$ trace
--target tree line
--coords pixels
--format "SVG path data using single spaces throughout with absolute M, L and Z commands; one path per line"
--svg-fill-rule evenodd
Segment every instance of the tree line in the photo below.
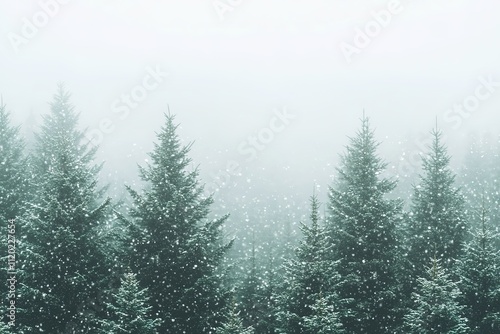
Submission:
M 498 225 L 498 186 L 496 177 L 485 171 L 480 157 L 471 155 L 467 166 L 465 187 L 459 187 L 457 177 L 450 167 L 450 158 L 438 128 L 432 130 L 432 143 L 422 160 L 422 171 L 405 210 L 404 201 L 390 196 L 396 187 L 395 178 L 385 177 L 387 165 L 377 154 L 378 144 L 368 118 L 363 116 L 360 128 L 350 140 L 343 154 L 325 203 L 320 203 L 317 194 L 311 194 L 309 220 L 300 224 L 300 241 L 276 266 L 272 254 L 258 254 L 254 238 L 249 256 L 238 266 L 230 254 L 236 241 L 223 232 L 228 214 L 214 219 L 210 213 L 214 198 L 206 195 L 197 170 L 189 157 L 190 145 L 181 145 L 174 116 L 167 114 L 147 164 L 138 170 L 143 183 L 139 189 L 127 185 L 129 202 L 125 204 L 108 197 L 106 187 L 99 182 L 100 165 L 95 163 L 96 149 L 79 129 L 78 115 L 70 101 L 70 94 L 60 85 L 36 135 L 33 151 L 28 151 L 17 127 L 12 124 L 5 104 L 0 106 L 0 199 L 2 279 L 7 282 L 7 225 L 10 219 L 16 223 L 16 326 L 9 326 L 7 284 L 1 293 L 4 318 L 0 325 L 0 333 L 211 333 L 222 334 L 281 333 L 292 334 L 363 333 L 500 333 L 500 241 L 496 232 Z

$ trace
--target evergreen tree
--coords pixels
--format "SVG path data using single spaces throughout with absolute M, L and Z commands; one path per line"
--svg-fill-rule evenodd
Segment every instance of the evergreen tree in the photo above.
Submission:
M 460 291 L 456 284 L 450 280 L 449 275 L 445 271 L 440 264 L 440 260 L 434 258 L 431 267 L 428 268 L 427 273 L 428 278 L 423 277 L 418 279 L 418 289 L 413 295 L 414 306 L 408 312 L 404 317 L 406 333 L 425 334 L 461 334 L 470 333 L 467 324 L 467 320 L 461 315 L 463 308 L 458 302 Z
M 468 319 L 472 333 L 483 334 L 496 333 L 500 333 L 500 255 L 498 250 L 495 245 L 498 241 L 498 236 L 492 232 L 488 222 L 487 213 L 483 203 L 481 211 L 480 225 L 473 237 L 473 240 L 467 245 L 464 258 L 459 263 L 459 272 L 461 280 L 459 286 L 462 292 L 460 300 L 465 307 L 465 314 Z
M 411 211 L 412 217 L 409 228 L 409 252 L 408 257 L 413 267 L 414 278 L 425 269 L 425 259 L 431 257 L 435 254 L 438 258 L 443 260 L 443 265 L 448 268 L 461 256 L 467 231 L 465 215 L 464 200 L 459 190 L 454 186 L 455 176 L 449 168 L 450 158 L 445 147 L 441 142 L 441 133 L 437 130 L 432 131 L 433 140 L 429 155 L 423 159 L 423 174 L 420 181 L 420 185 L 414 187 L 414 192 Z
M 329 254 L 331 250 L 325 229 L 320 225 L 318 212 L 319 204 L 317 197 L 314 194 L 311 199 L 311 213 L 310 217 L 311 223 L 310 227 L 302 223 L 301 230 L 303 234 L 303 239 L 296 251 L 296 258 L 289 261 L 285 266 L 284 288 L 282 294 L 279 298 L 280 310 L 278 317 L 281 323 L 281 329 L 285 334 L 306 333 L 305 318 L 313 314 L 313 306 L 319 298 L 321 294 L 333 294 L 335 285 L 338 280 L 338 275 L 335 271 L 335 263 L 330 262 Z
M 27 160 L 24 156 L 23 152 L 25 145 L 19 134 L 19 127 L 15 127 L 10 124 L 10 115 L 7 111 L 3 102 L 0 102 L 0 216 L 1 222 L 5 225 L 8 220 L 17 218 L 20 214 L 23 203 L 26 198 L 26 189 L 28 181 L 30 177 L 27 171 Z M 7 233 L 2 229 L 2 237 Z
M 259 320 L 260 307 L 259 307 L 261 296 L 260 296 L 262 285 L 261 279 L 258 272 L 256 254 L 255 239 L 253 233 L 252 238 L 252 244 L 251 255 L 249 261 L 249 268 L 239 292 L 239 309 L 242 314 L 242 319 L 245 326 L 255 325 Z
M 27 188 L 29 177 L 27 170 L 27 159 L 23 156 L 24 144 L 19 135 L 19 128 L 11 126 L 10 121 L 10 115 L 7 111 L 3 102 L 0 102 L 0 227 L 0 241 L 2 246 L 0 249 L 0 257 L 2 261 L 2 265 L 0 271 L 0 280 L 5 283 L 7 278 L 8 262 L 9 263 L 7 242 L 9 221 L 13 222 L 14 226 L 17 225 L 16 220 L 21 214 L 24 203 L 27 199 Z M 6 298 L 7 288 L 0 292 L 1 298 L 0 306 L 6 311 L 10 300 Z M 11 236 L 15 239 L 19 236 L 17 232 Z M 12 246 L 16 246 L 17 242 L 15 242 Z
M 500 182 L 499 178 L 500 148 L 498 141 L 488 135 L 480 137 L 472 137 L 470 147 L 465 157 L 464 165 L 461 171 L 459 180 L 461 185 L 463 185 L 463 192 L 466 199 L 466 206 L 468 211 L 473 212 L 482 205 L 483 200 L 488 206 L 488 215 L 491 222 L 500 222 Z M 471 223 L 480 222 L 477 220 L 472 220 Z M 480 223 L 477 227 L 481 228 Z
M 158 135 L 159 140 L 150 156 L 152 160 L 151 164 L 140 169 L 140 175 L 147 185 L 142 194 L 128 188 L 135 204 L 130 213 L 134 221 L 130 224 L 131 246 L 129 253 L 131 265 L 142 286 L 155 293 L 152 302 L 154 316 L 162 319 L 163 323 L 159 328 L 160 333 L 208 333 L 220 325 L 223 318 L 229 292 L 223 285 L 219 272 L 221 262 L 232 243 L 224 243 L 221 227 L 228 216 L 213 220 L 207 220 L 209 208 L 213 201 L 212 197 L 203 197 L 203 187 L 198 184 L 198 170 L 187 171 L 191 161 L 187 155 L 191 146 L 182 146 L 176 132 L 177 127 L 174 123 L 174 116 L 166 115 L 166 124 Z
M 233 307 L 228 316 L 226 320 L 221 327 L 217 328 L 215 334 L 253 334 L 255 330 L 251 327 L 245 327 L 241 318 L 239 314 L 234 307 Z
M 349 303 L 340 315 L 345 328 L 352 333 L 391 333 L 396 324 L 399 300 L 397 279 L 398 269 L 395 265 L 397 257 L 399 244 L 396 223 L 400 219 L 401 201 L 386 199 L 386 195 L 395 188 L 395 182 L 379 177 L 387 165 L 376 154 L 377 144 L 367 118 L 363 117 L 361 130 L 351 139 L 347 151 L 342 157 L 342 164 L 338 171 L 338 178 L 336 186 L 330 188 L 329 201 L 330 214 L 329 227 L 333 241 L 334 259 L 338 261 L 338 271 L 343 279 L 339 287 L 339 298 Z
M 21 288 L 19 301 L 21 312 L 19 319 L 29 333 L 57 333 L 72 327 L 80 333 L 86 333 L 89 329 L 91 317 L 99 300 L 100 291 L 109 273 L 109 267 L 96 231 L 106 218 L 109 199 L 100 200 L 101 192 L 97 185 L 97 177 L 100 167 L 93 164 L 95 149 L 88 149 L 83 133 L 77 129 L 78 115 L 69 101 L 69 94 L 60 86 L 51 105 L 51 112 L 45 116 L 43 126 L 37 136 L 36 150 L 33 159 L 37 190 L 20 224 L 23 234 L 20 246 Z
M 329 301 L 327 298 L 321 297 L 316 300 L 315 304 L 311 306 L 312 313 L 304 318 L 304 327 L 306 331 L 303 333 L 320 334 L 342 334 L 346 333 L 339 318 L 339 314 L 335 310 L 332 301 Z
M 151 306 L 148 305 L 149 299 L 147 289 L 141 290 L 135 274 L 130 273 L 126 273 L 121 281 L 121 285 L 117 293 L 112 295 L 113 302 L 107 304 L 109 314 L 109 318 L 100 321 L 102 325 L 101 330 L 102 334 L 157 334 L 156 329 L 160 323 L 159 319 L 150 319 Z

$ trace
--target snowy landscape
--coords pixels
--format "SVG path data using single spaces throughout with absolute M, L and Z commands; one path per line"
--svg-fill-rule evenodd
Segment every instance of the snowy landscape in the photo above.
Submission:
M 187 334 L 432 334 L 500 334 L 500 116 L 499 21 L 493 18 L 500 5 L 486 0 L 443 3 L 428 1 L 291 1 L 197 0 L 154 2 L 41 0 L 29 2 L 0 2 L 0 96 L 0 247 L 2 290 L 0 333 Z

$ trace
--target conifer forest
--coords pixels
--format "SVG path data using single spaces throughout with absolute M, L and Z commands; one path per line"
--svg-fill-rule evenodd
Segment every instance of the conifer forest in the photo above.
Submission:
M 499 48 L 500 22 L 494 17 L 500 5 L 482 0 L 449 3 L 392 1 L 353 2 L 314 0 L 303 2 L 221 0 L 173 2 L 118 2 L 42 0 L 31 3 L 0 4 L 0 59 L 0 218 L 1 334 L 487 334 L 500 334 L 500 96 Z

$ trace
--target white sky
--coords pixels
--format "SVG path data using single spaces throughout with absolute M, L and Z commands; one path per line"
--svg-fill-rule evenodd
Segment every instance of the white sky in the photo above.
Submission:
M 210 174 L 225 168 L 228 160 L 235 160 L 245 168 L 245 174 L 230 181 L 243 184 L 257 173 L 279 187 L 296 186 L 309 192 L 315 181 L 325 186 L 347 138 L 357 130 L 363 107 L 377 129 L 377 138 L 383 141 L 382 154 L 397 170 L 402 151 L 417 151 L 415 140 L 431 129 L 437 117 L 454 152 L 463 145 L 463 137 L 470 131 L 497 131 L 500 100 L 499 86 L 466 119 L 456 114 L 448 114 L 463 121 L 458 130 L 452 127 L 455 123 L 445 118 L 448 109 L 473 95 L 482 77 L 500 81 L 500 2 L 492 0 L 420 1 L 400 0 L 400 12 L 392 16 L 389 24 L 371 38 L 371 43 L 347 62 L 340 48 L 342 42 L 352 44 L 357 28 L 364 29 L 375 21 L 373 14 L 388 9 L 389 1 L 324 1 L 222 0 L 218 3 L 234 4 L 232 11 L 225 12 L 222 20 L 215 9 L 213 0 L 143 1 L 122 0 L 108 1 L 64 1 L 44 25 L 16 49 L 11 41 L 14 35 L 23 37 L 23 27 L 35 17 L 43 19 L 43 4 L 54 4 L 56 0 L 24 1 L 0 0 L 0 93 L 17 123 L 45 113 L 59 81 L 63 81 L 73 95 L 73 102 L 81 113 L 82 125 L 94 129 L 103 118 L 111 120 L 115 129 L 105 136 L 101 144 L 100 158 L 107 160 L 106 172 L 121 178 L 136 173 L 136 164 L 146 157 L 141 151 L 150 149 L 168 104 L 182 126 L 180 135 L 187 141 L 196 141 L 192 156 L 200 165 L 205 182 L 210 183 Z M 273 116 L 273 109 L 285 107 L 297 117 L 266 146 L 255 161 L 247 162 L 237 149 L 248 137 L 267 127 Z M 147 74 L 146 67 L 159 67 L 170 75 L 122 120 L 112 110 L 112 103 L 141 83 Z

